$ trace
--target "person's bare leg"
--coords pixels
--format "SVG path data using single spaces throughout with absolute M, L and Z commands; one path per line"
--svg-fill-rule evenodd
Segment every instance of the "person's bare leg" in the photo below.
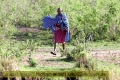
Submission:
M 65 42 L 63 43 L 62 44 L 63 53 L 61 55 L 62 58 L 64 55 L 65 46 Z
M 54 43 L 54 52 L 51 52 L 51 54 L 56 55 L 56 45 L 57 45 L 55 41 Z
M 64 51 L 65 49 L 65 43 L 62 43 L 62 47 Z
M 56 45 L 57 45 L 55 41 L 54 43 L 54 53 L 56 53 Z

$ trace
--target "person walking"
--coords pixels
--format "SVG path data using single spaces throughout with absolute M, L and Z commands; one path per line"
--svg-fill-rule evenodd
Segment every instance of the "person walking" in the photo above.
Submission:
M 65 43 L 66 41 L 70 41 L 70 36 L 69 23 L 68 19 L 65 14 L 62 13 L 62 9 L 60 8 L 58 8 L 57 11 L 57 16 L 56 14 L 55 18 L 51 18 L 51 16 L 48 16 L 43 19 L 43 22 L 44 28 L 48 28 L 48 27 L 53 31 L 54 35 L 54 51 L 49 52 L 54 55 L 56 55 L 56 49 L 57 45 L 56 47 L 57 43 L 61 43 L 62 45 L 62 49 L 65 50 Z

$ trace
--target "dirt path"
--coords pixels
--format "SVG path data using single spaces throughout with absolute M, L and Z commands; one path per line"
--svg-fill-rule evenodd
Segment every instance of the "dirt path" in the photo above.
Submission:
M 69 68 L 70 68 L 71 65 L 71 67 L 74 66 L 71 62 L 69 63 L 65 61 L 63 61 L 65 58 L 65 56 L 61 57 L 61 55 L 58 51 L 57 55 L 53 55 L 49 52 L 40 52 L 33 54 L 32 57 L 33 58 L 38 61 L 38 65 L 41 66 L 55 67 L 62 68 L 62 67 Z M 22 60 L 22 64 L 25 65 L 29 65 L 27 61 L 28 60 L 28 56 L 25 56 Z
M 63 57 L 62 58 L 60 52 L 57 53 L 57 55 L 54 55 L 50 54 L 51 49 L 47 49 L 42 51 L 37 50 L 37 53 L 33 54 L 32 57 L 32 58 L 36 59 L 39 63 L 39 66 L 47 66 L 56 67 L 60 67 L 73 66 L 73 64 L 67 62 L 64 64 L 65 63 L 59 60 L 56 59 L 65 59 L 65 56 Z M 120 50 L 94 50 L 92 51 L 91 52 L 92 56 L 98 60 L 103 61 L 107 61 L 111 63 L 115 63 L 116 65 L 120 65 Z M 24 65 L 28 65 L 27 60 L 28 60 L 27 56 L 23 58 L 22 62 Z

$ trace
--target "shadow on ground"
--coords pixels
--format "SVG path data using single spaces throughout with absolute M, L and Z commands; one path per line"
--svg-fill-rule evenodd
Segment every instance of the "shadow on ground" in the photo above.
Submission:
M 44 60 L 46 61 L 52 61 L 50 62 L 54 61 L 55 63 L 55 61 L 66 62 L 75 62 L 73 60 L 69 60 L 65 57 L 63 58 L 54 58 Z

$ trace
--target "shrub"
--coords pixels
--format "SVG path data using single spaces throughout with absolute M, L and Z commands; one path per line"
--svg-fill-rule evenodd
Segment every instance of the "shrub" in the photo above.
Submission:
M 30 67 L 36 67 L 38 65 L 38 61 L 32 58 L 29 58 L 28 62 Z

